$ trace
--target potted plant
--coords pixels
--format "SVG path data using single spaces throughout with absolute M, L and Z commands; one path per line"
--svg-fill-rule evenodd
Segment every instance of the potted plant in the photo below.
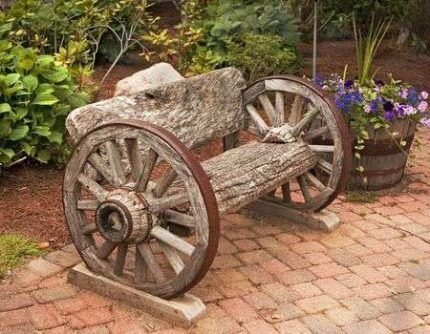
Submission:
M 378 190 L 390 187 L 401 181 L 417 126 L 420 124 L 426 127 L 430 127 L 429 94 L 424 91 L 420 92 L 411 85 L 397 80 L 390 76 L 386 82 L 374 79 L 376 71 L 372 73 L 372 64 L 376 53 L 390 25 L 388 21 L 380 22 L 375 25 L 373 21 L 368 34 L 365 38 L 358 30 L 354 20 L 357 60 L 359 70 L 357 79 L 348 79 L 346 66 L 343 76 L 333 75 L 327 79 L 317 78 L 315 82 L 335 95 L 335 100 L 338 107 L 343 113 L 348 122 L 352 137 L 354 141 L 353 147 L 355 159 L 354 166 L 348 186 L 349 190 Z

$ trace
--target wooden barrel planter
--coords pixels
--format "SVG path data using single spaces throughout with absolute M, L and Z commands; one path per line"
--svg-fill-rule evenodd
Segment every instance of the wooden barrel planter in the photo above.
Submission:
M 370 127 L 368 131 L 370 139 L 365 141 L 364 149 L 360 151 L 361 156 L 361 160 L 355 159 L 354 164 L 354 168 L 350 176 L 347 187 L 350 190 L 382 190 L 393 186 L 399 183 L 403 177 L 408 157 L 409 152 L 413 142 L 416 128 L 416 122 L 409 120 L 398 120 L 391 128 L 388 133 L 384 128 L 376 130 Z M 360 165 L 364 167 L 364 171 L 360 172 L 355 169 Z M 389 133 L 397 133 L 394 139 Z M 400 141 L 407 143 L 403 146 L 400 146 Z M 367 178 L 367 183 L 364 179 Z

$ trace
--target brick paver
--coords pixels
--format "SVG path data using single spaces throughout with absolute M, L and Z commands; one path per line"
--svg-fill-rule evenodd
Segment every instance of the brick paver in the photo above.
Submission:
M 429 168 L 430 152 L 427 148 L 420 152 L 416 164 L 407 170 L 408 180 L 401 189 L 381 195 L 374 203 L 350 203 L 342 196 L 327 208 L 341 216 L 342 224 L 337 230 L 328 234 L 275 218 L 265 217 L 261 220 L 240 214 L 223 217 L 220 244 L 214 263 L 204 280 L 191 291 L 205 302 L 209 311 L 189 330 L 176 327 L 164 320 L 119 304 L 115 301 L 67 284 L 67 270 L 79 260 L 76 250 L 70 245 L 28 263 L 14 272 L 0 286 L 0 333 L 162 333 L 285 333 L 303 334 L 358 333 L 362 334 L 405 333 L 430 333 L 430 193 Z M 420 133 L 420 137 L 426 148 L 430 143 L 430 134 Z

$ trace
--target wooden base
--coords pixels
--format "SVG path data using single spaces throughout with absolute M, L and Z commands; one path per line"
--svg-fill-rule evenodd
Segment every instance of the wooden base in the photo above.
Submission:
M 142 310 L 156 316 L 159 316 L 177 325 L 189 327 L 206 312 L 206 308 L 203 302 L 199 298 L 187 293 L 180 297 L 170 300 L 165 300 L 136 289 L 127 286 L 91 272 L 83 262 L 73 267 L 69 272 L 68 279 L 69 283 L 79 286 L 128 305 Z
M 259 214 L 276 216 L 285 218 L 295 223 L 305 224 L 315 229 L 321 230 L 325 232 L 330 232 L 336 229 L 340 224 L 340 218 L 334 213 L 324 210 L 316 213 L 296 210 L 276 203 L 263 200 L 260 199 L 248 205 L 246 208 Z

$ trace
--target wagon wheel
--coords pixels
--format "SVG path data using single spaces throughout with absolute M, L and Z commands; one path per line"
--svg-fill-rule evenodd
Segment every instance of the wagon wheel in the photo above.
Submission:
M 315 211 L 321 210 L 332 202 L 345 185 L 352 163 L 351 143 L 347 126 L 340 112 L 335 106 L 331 98 L 313 84 L 295 77 L 280 76 L 264 78 L 252 84 L 244 93 L 244 105 L 247 112 L 247 120 L 245 126 L 245 130 L 260 138 L 265 136 L 271 127 L 284 125 L 290 134 L 298 140 L 304 140 L 317 155 L 318 159 L 316 166 L 293 181 L 285 184 L 277 191 L 272 192 L 270 196 L 285 205 L 290 207 Z
M 119 120 L 96 128 L 82 139 L 74 150 L 66 170 L 63 185 L 63 200 L 66 218 L 74 243 L 84 261 L 90 269 L 113 280 L 163 298 L 173 298 L 186 292 L 201 280 L 210 267 L 216 253 L 219 236 L 219 217 L 217 205 L 209 180 L 198 162 L 184 145 L 164 129 L 144 122 Z M 94 177 L 94 173 L 88 173 L 88 166 L 92 166 L 102 178 Z M 182 238 L 184 228 L 194 232 Z M 126 171 L 130 165 L 130 176 Z

